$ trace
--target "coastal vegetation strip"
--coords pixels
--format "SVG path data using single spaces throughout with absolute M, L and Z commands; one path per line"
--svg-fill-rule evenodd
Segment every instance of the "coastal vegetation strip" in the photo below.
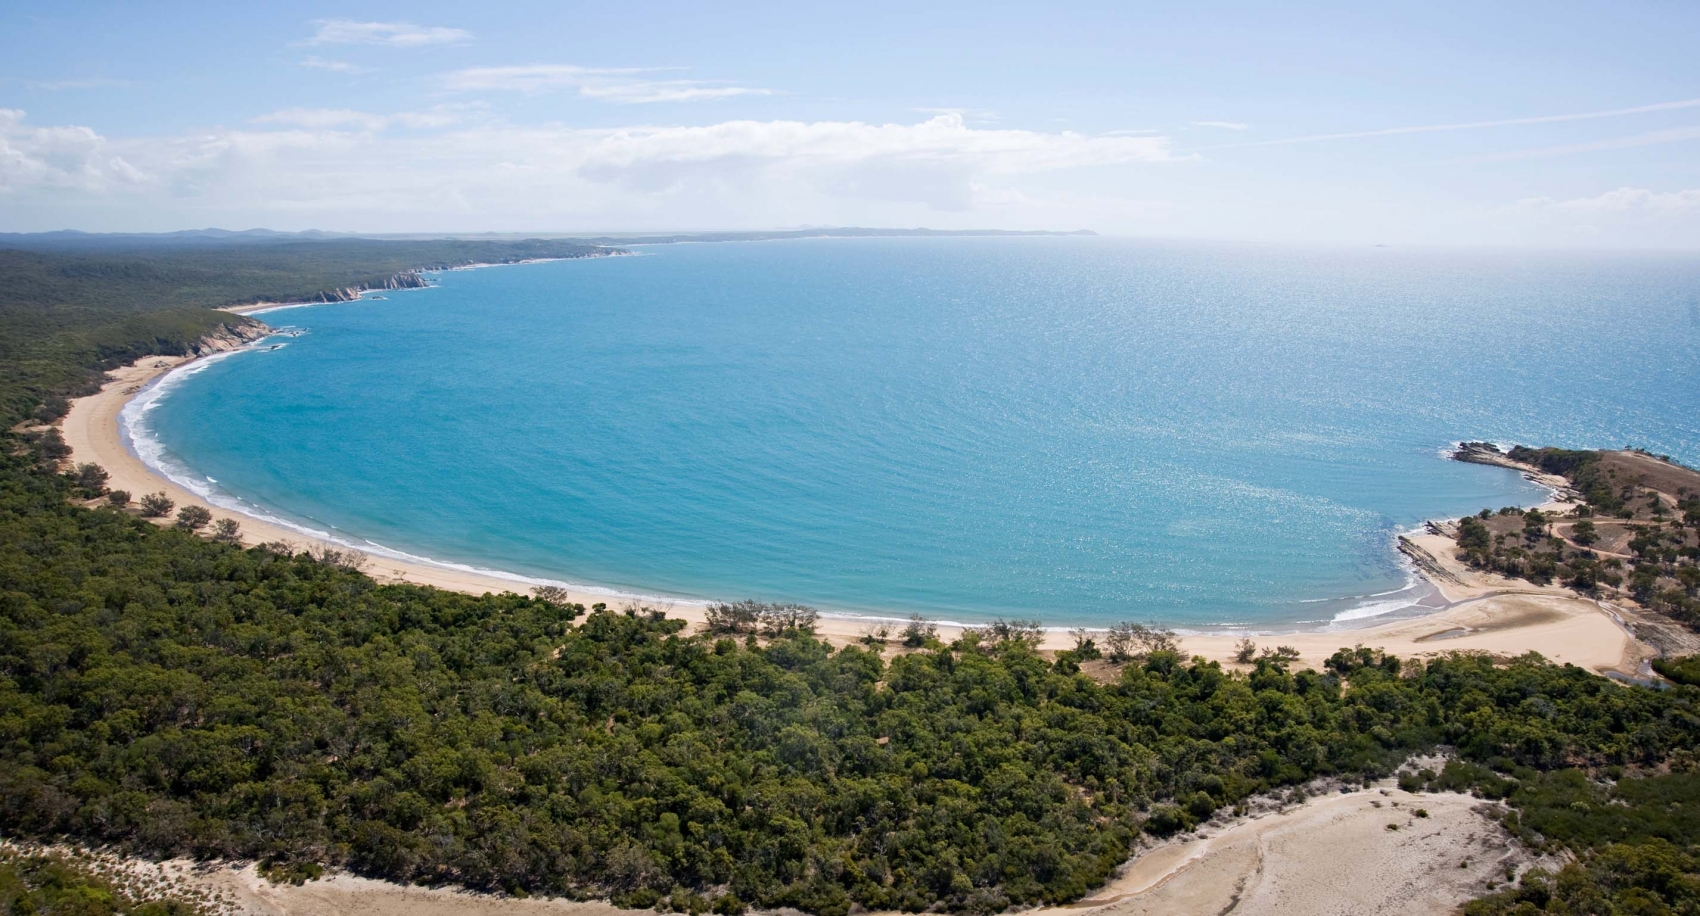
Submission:
M 1026 621 L 945 638 L 919 625 L 914 647 L 828 644 L 805 608 L 728 605 L 718 634 L 647 609 L 590 608 L 557 593 L 473 595 L 373 580 L 348 555 L 272 543 L 243 548 L 182 508 L 169 528 L 120 510 L 79 505 L 106 486 L 97 469 L 65 468 L 62 447 L 35 425 L 117 356 L 158 347 L 131 318 L 162 314 L 123 296 L 121 273 L 99 273 L 90 300 L 5 325 L 3 345 L 29 351 L 49 324 L 72 345 L 37 349 L 37 368 L 1 379 L 9 449 L 0 459 L 0 821 L 13 836 L 104 843 L 139 855 L 255 860 L 273 881 L 309 880 L 334 866 L 377 877 L 696 912 L 788 907 L 838 916 L 853 908 L 995 912 L 1012 906 L 1077 901 L 1105 882 L 1146 837 L 1166 837 L 1324 775 L 1355 785 L 1389 776 L 1412 754 L 1451 747 L 1455 762 L 1412 776 L 1414 789 L 1463 789 L 1507 800 L 1527 843 L 1557 843 L 1579 861 L 1543 899 L 1538 875 L 1479 905 L 1530 913 L 1585 892 L 1681 906 L 1692 902 L 1693 745 L 1700 730 L 1700 687 L 1630 687 L 1534 656 L 1445 655 L 1417 662 L 1365 647 L 1338 650 L 1316 670 L 1295 670 L 1293 648 L 1250 653 L 1242 671 L 1182 654 L 1161 630 L 1129 628 L 1105 660 L 1090 637 L 1058 654 L 1038 651 Z M 184 311 L 182 348 L 195 321 L 229 329 L 233 318 L 205 307 L 282 296 L 258 288 Z M 1660 810 L 1661 817 L 1617 817 L 1623 805 Z

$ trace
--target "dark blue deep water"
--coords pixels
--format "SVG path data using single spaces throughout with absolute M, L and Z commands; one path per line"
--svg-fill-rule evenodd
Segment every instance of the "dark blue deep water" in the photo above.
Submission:
M 140 451 L 226 499 L 343 537 L 440 560 L 651 595 L 796 600 L 843 612 L 925 613 L 938 618 L 1037 617 L 1052 625 L 1150 618 L 1176 625 L 1281 625 L 1391 611 L 1415 595 L 1392 547 L 1394 534 L 1424 519 L 1542 498 L 1513 473 L 1441 460 L 1441 450 L 1461 438 L 1574 446 L 1637 446 L 1700 462 L 1700 262 L 1671 256 L 1327 250 L 1145 243 L 1087 238 L 843 240 L 655 246 L 639 257 L 545 263 L 439 274 L 440 287 L 350 303 L 268 313 L 267 322 L 307 329 L 281 349 L 238 354 L 174 378 L 140 416 Z

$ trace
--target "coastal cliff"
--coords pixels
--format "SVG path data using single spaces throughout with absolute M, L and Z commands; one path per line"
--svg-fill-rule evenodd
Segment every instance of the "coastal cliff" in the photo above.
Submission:
M 343 302 L 357 300 L 362 292 L 380 289 L 389 290 L 424 288 L 430 285 L 417 269 L 394 274 L 378 284 L 362 284 L 358 286 L 342 287 L 320 292 L 303 300 L 307 302 Z
M 237 321 L 222 323 L 217 329 L 201 338 L 190 347 L 194 356 L 199 357 L 219 352 L 225 352 L 241 348 L 272 333 L 272 329 L 267 325 L 255 319 L 243 318 Z

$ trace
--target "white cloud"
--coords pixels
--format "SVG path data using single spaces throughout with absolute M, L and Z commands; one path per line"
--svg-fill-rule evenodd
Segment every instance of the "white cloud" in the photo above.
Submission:
M 578 93 L 585 97 L 619 103 L 646 103 L 712 100 L 748 95 L 770 95 L 772 90 L 734 86 L 716 86 L 688 80 L 665 81 L 629 81 L 581 86 Z
M 24 124 L 25 112 L 13 109 L 0 109 L 0 194 L 26 189 L 72 189 L 98 192 L 121 186 L 136 185 L 148 181 L 147 175 L 122 157 L 108 141 L 89 128 L 78 126 L 32 127 Z
M 137 219 L 404 229 L 456 218 L 511 226 L 770 225 L 812 221 L 916 223 L 940 212 L 1008 213 L 1023 177 L 1082 168 L 1173 162 L 1168 138 L 972 128 L 953 114 L 902 125 L 848 121 L 729 121 L 699 126 L 634 126 L 619 128 L 522 127 L 486 120 L 474 125 L 444 126 L 464 113 L 458 107 L 387 115 L 342 109 L 293 109 L 264 114 L 251 128 L 111 141 L 84 127 L 27 128 L 19 111 L 0 119 L 0 187 L 26 195 L 38 213 L 67 213 L 73 204 L 98 203 L 103 212 L 146 214 Z
M 993 109 L 946 107 L 918 107 L 910 110 L 920 113 L 932 115 L 947 114 L 961 115 L 964 119 L 984 124 L 997 124 L 1001 119 L 999 112 Z
M 1248 130 L 1250 125 L 1238 122 L 1211 120 L 1194 120 L 1188 123 L 1192 126 L 1216 128 L 1237 131 Z
M 739 96 L 772 94 L 771 90 L 731 85 L 722 82 L 686 79 L 654 79 L 640 76 L 657 70 L 633 68 L 588 68 L 571 65 L 539 64 L 529 65 L 472 68 L 451 72 L 443 78 L 445 87 L 456 90 L 486 91 L 491 90 L 537 93 L 568 90 L 575 91 L 582 97 L 623 104 L 714 100 Z
M 316 20 L 317 30 L 310 40 L 309 44 L 370 44 L 400 47 L 413 47 L 466 42 L 474 36 L 469 32 L 459 28 L 421 26 L 406 22 L 366 22 L 344 19 Z
M 1617 214 L 1682 215 L 1700 213 L 1700 188 L 1658 193 L 1644 188 L 1622 187 L 1594 197 L 1559 200 L 1549 197 L 1531 198 L 1519 202 L 1518 207 L 1523 209 L 1571 214 L 1598 215 Z
M 253 124 L 276 124 L 315 130 L 344 129 L 357 129 L 363 131 L 380 131 L 392 126 L 399 126 L 420 129 L 441 128 L 460 123 L 466 111 L 484 108 L 478 103 L 439 105 L 427 110 L 383 115 L 348 109 L 312 109 L 299 107 L 284 109 L 253 118 Z
M 870 124 L 862 122 L 731 121 L 700 127 L 637 127 L 612 130 L 571 132 L 591 141 L 585 149 L 587 162 L 598 167 L 636 167 L 652 163 L 691 162 L 744 158 L 797 162 L 844 162 L 877 159 L 956 162 L 994 173 L 1015 173 L 1139 161 L 1171 161 L 1167 137 L 1093 137 L 1072 132 L 1050 133 L 1005 129 L 979 129 L 967 127 L 960 116 L 946 113 L 916 124 Z
M 301 66 L 333 72 L 351 75 L 357 75 L 373 72 L 372 68 L 344 61 L 325 59 L 314 56 L 310 56 L 299 62 Z

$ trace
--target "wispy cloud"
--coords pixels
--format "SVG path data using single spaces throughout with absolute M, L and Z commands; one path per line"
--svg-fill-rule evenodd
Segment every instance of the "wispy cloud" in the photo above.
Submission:
M 662 72 L 662 68 L 591 68 L 559 64 L 470 68 L 456 71 L 443 76 L 444 86 L 457 90 L 492 90 L 531 93 L 574 91 L 581 97 L 622 104 L 633 104 L 716 100 L 740 96 L 773 94 L 771 90 L 733 85 L 720 81 L 685 79 L 654 79 L 643 75 Z
M 472 39 L 472 33 L 459 28 L 422 26 L 406 22 L 367 22 L 345 19 L 316 20 L 317 31 L 309 40 L 309 44 L 366 44 L 408 47 L 461 43 Z
M 933 115 L 948 114 L 959 115 L 966 119 L 985 124 L 997 124 L 1001 119 L 999 112 L 992 109 L 952 107 L 917 107 L 910 109 L 918 113 Z
M 1194 120 L 1188 122 L 1191 126 L 1223 129 L 1237 131 L 1241 131 L 1249 129 L 1250 125 L 1238 122 L 1213 120 Z
M 305 67 L 343 74 L 356 75 L 373 72 L 373 68 L 360 65 L 345 61 L 325 59 L 314 56 L 310 56 L 300 61 L 300 65 Z
M 275 124 L 314 129 L 357 128 L 367 130 L 378 130 L 387 125 L 388 119 L 379 115 L 348 109 L 312 109 L 296 107 L 281 110 L 253 118 L 255 124 Z
M 1548 158 L 1567 155 L 1632 148 L 1700 139 L 1700 126 L 1646 132 L 1629 136 L 1577 143 L 1467 157 L 1463 157 L 1459 161 L 1483 163 Z
M 125 80 L 98 77 L 94 78 L 52 80 L 40 81 L 36 80 L 26 81 L 28 88 L 50 91 L 75 90 L 126 86 L 130 83 Z
M 1657 215 L 1675 215 L 1700 214 L 1700 188 L 1659 193 L 1645 188 L 1622 187 L 1597 196 L 1559 200 L 1549 197 L 1530 198 L 1520 201 L 1517 206 L 1522 209 L 1578 214 L 1622 214 L 1641 213 Z
M 312 130 L 343 130 L 380 131 L 393 126 L 420 129 L 442 128 L 460 123 L 468 111 L 484 108 L 480 103 L 439 105 L 423 111 L 402 112 L 383 115 L 350 109 L 330 108 L 287 108 L 253 118 L 252 123 L 302 128 Z
M 1456 131 L 1601 119 L 1700 107 L 1700 98 L 1597 111 L 1480 121 L 1434 124 L 1312 135 L 1202 147 L 1198 149 L 1272 146 L 1414 134 Z
M 715 100 L 748 95 L 772 95 L 772 90 L 737 86 L 717 85 L 687 80 L 664 81 L 631 81 L 582 86 L 578 89 L 580 96 L 623 104 Z

